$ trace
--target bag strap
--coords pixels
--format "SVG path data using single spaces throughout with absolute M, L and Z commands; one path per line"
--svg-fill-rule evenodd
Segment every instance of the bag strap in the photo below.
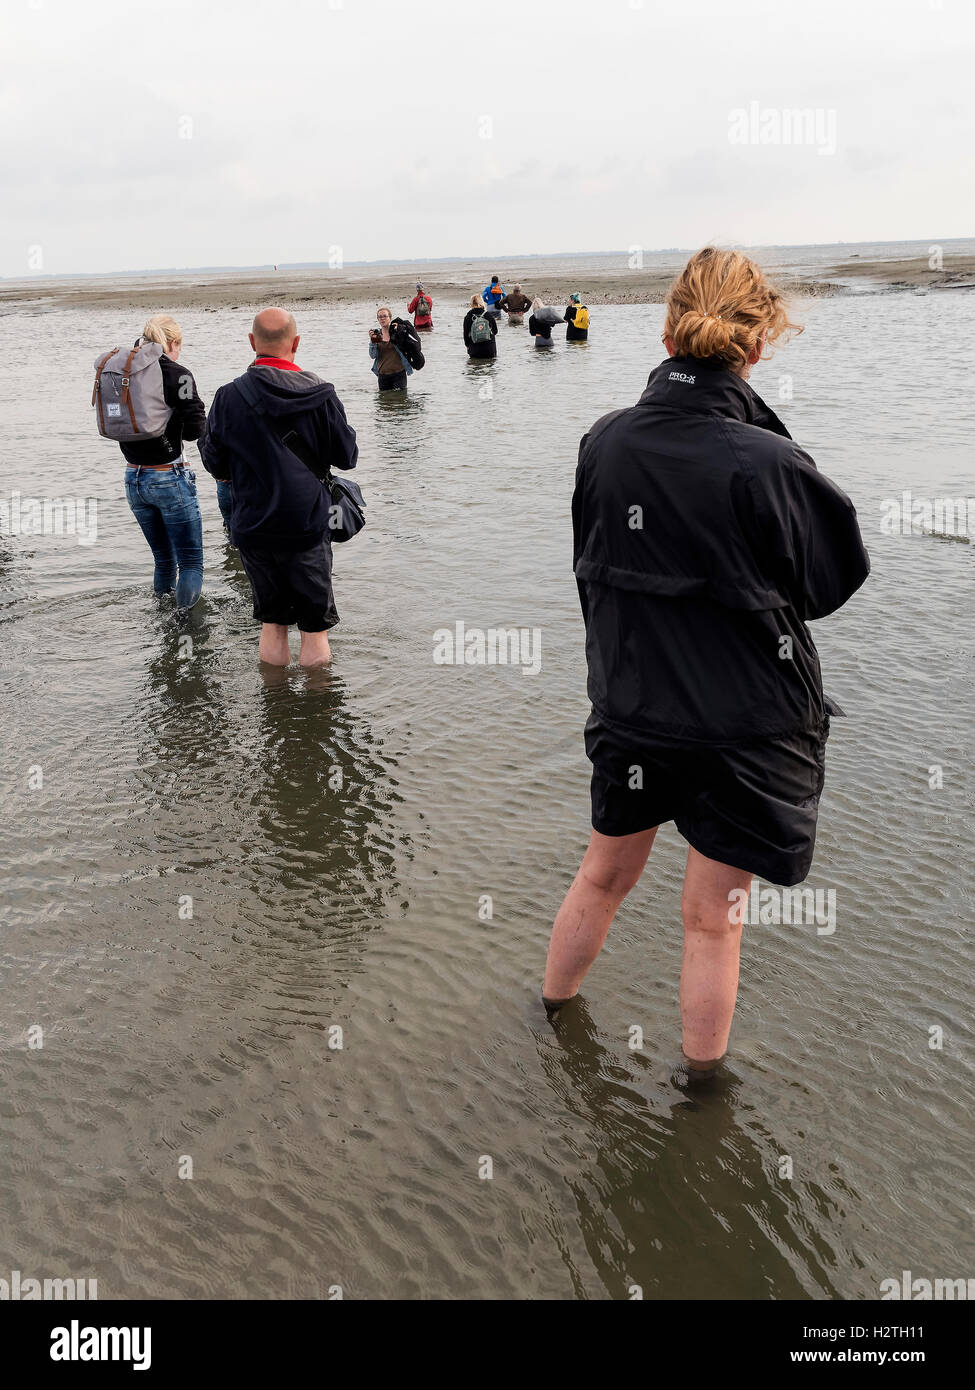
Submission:
M 324 476 L 317 471 L 309 446 L 294 429 L 289 429 L 278 420 L 269 415 L 252 381 L 245 374 L 233 380 L 232 384 L 255 413 L 265 419 L 274 436 L 321 482 L 330 488 L 333 480 L 330 470 L 326 467 Z
M 130 352 L 122 372 L 121 385 L 122 383 L 121 401 L 128 406 L 132 428 L 136 434 L 140 433 L 136 420 L 129 387 L 130 378 L 129 373 L 131 364 L 140 348 L 141 344 L 137 344 Z
M 104 433 L 104 417 L 100 391 L 100 379 L 105 365 L 120 349 L 116 347 L 108 352 L 96 366 L 96 374 L 93 388 L 91 404 L 95 406 L 97 399 L 100 432 Z
M 266 410 L 260 399 L 259 394 L 246 373 L 233 380 L 232 384 L 238 391 L 245 401 L 257 414 L 262 416 L 266 415 Z

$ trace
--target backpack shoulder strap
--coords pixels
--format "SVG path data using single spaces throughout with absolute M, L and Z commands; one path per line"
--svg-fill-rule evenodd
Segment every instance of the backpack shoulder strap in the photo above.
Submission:
M 129 389 L 130 383 L 130 378 L 129 374 L 132 362 L 139 350 L 140 344 L 138 344 L 130 351 L 123 368 L 121 381 L 122 389 L 120 398 L 121 402 L 127 405 L 133 430 L 136 434 L 140 433 L 137 423 Z

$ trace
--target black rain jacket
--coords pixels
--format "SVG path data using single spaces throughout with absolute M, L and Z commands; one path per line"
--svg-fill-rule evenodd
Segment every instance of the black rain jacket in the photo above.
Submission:
M 307 370 L 290 370 L 264 365 L 250 365 L 246 375 L 260 393 L 264 414 L 256 414 L 232 382 L 219 388 L 213 399 L 203 449 L 204 467 L 217 479 L 229 479 L 234 493 L 229 532 L 233 543 L 240 547 L 298 552 L 318 544 L 328 533 L 330 496 L 324 484 L 280 438 L 280 433 L 295 430 L 305 448 L 320 460 L 322 477 L 328 469 L 350 470 L 356 466 L 358 451 L 356 437 L 333 385 Z
M 485 309 L 472 307 L 468 310 L 463 322 L 463 335 L 468 354 L 472 359 L 488 359 L 497 357 L 497 349 L 495 341 L 498 330 L 496 317 L 490 314 L 486 316 L 491 329 L 492 336 L 485 341 L 476 343 L 471 340 L 471 329 L 475 319 L 485 315 Z
M 827 713 L 840 713 L 823 695 L 818 655 L 806 622 L 838 610 L 868 577 L 869 563 L 850 498 L 824 476 L 753 389 L 735 373 L 695 359 L 674 357 L 654 369 L 638 405 L 603 416 L 582 439 L 572 505 L 575 571 L 585 622 L 590 698 L 596 715 L 625 735 L 717 743 L 822 729 Z

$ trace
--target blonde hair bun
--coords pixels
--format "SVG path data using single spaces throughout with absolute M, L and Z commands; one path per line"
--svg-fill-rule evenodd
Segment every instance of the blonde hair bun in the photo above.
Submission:
M 677 355 L 714 361 L 735 371 L 743 367 L 756 350 L 777 340 L 782 334 L 802 332 L 801 327 L 789 320 L 784 297 L 768 280 L 759 266 L 741 252 L 707 247 L 693 255 L 668 292 L 663 337 L 672 339 Z

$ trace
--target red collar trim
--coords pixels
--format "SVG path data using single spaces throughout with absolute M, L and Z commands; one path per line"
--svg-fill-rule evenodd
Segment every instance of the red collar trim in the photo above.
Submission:
M 268 366 L 280 369 L 299 371 L 302 370 L 296 363 L 287 360 L 272 356 L 259 355 L 255 361 L 255 365 L 262 366 Z

